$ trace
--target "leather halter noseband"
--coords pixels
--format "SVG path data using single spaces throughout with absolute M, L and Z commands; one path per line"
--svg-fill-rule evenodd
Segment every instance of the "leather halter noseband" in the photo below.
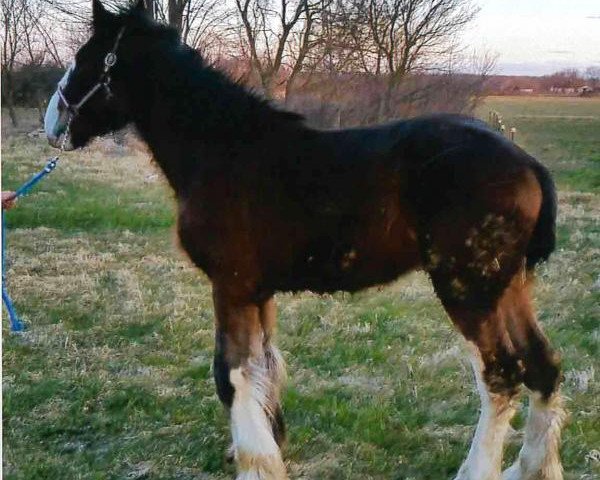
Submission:
M 126 27 L 122 27 L 118 33 L 112 48 L 106 55 L 104 59 L 104 68 L 97 82 L 82 98 L 79 102 L 74 104 L 69 102 L 66 98 L 62 86 L 58 87 L 57 92 L 61 101 L 63 102 L 70 116 L 69 123 L 74 117 L 78 115 L 81 108 L 96 92 L 104 87 L 108 99 L 113 95 L 110 89 L 110 84 L 111 80 L 110 73 L 111 68 L 116 64 L 117 60 L 116 52 Z

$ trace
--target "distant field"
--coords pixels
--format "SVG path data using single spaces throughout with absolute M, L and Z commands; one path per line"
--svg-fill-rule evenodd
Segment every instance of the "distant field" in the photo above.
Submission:
M 230 478 L 234 469 L 223 460 L 229 437 L 226 416 L 215 394 L 211 370 L 213 319 L 210 290 L 206 278 L 192 268 L 173 242 L 174 207 L 171 194 L 146 155 L 102 141 L 85 151 L 66 154 L 55 172 L 9 214 L 9 286 L 17 308 L 30 327 L 24 336 L 9 335 L 3 322 L 4 478 L 8 480 L 55 479 L 138 479 L 212 480 Z M 288 363 L 289 382 L 283 399 L 290 440 L 285 455 L 292 479 L 330 480 L 435 480 L 452 478 L 466 454 L 480 407 L 462 342 L 441 309 L 424 274 L 413 274 L 388 286 L 352 295 L 279 294 L 279 344 Z M 564 360 L 566 402 L 572 416 L 564 433 L 563 457 L 567 480 L 600 479 L 600 349 L 600 236 L 597 174 L 600 151 L 600 100 L 491 98 L 481 112 L 494 108 L 519 129 L 517 141 L 547 164 L 556 174 L 560 187 L 559 248 L 548 264 L 539 269 L 537 295 L 542 323 Z M 41 167 L 51 151 L 44 140 L 14 132 L 2 140 L 3 188 L 16 186 Z M 522 440 L 518 431 L 511 438 L 505 463 L 512 462 Z M 524 411 L 513 422 L 517 430 L 523 425 Z
M 504 117 L 507 127 L 515 126 L 518 130 L 516 139 L 526 150 L 550 166 L 558 182 L 563 189 L 578 191 L 591 191 L 600 192 L 600 98 L 558 97 L 490 97 L 479 111 L 479 115 L 486 120 L 488 110 L 496 110 Z

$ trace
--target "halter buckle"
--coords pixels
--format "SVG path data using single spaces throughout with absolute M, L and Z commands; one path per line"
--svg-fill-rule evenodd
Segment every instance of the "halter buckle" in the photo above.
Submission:
M 117 58 L 116 54 L 112 52 L 109 52 L 105 57 L 104 61 L 105 69 L 105 70 L 112 67 L 116 64 Z

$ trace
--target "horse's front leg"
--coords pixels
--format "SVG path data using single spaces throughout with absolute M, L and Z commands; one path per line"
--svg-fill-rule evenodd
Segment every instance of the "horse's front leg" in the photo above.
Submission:
M 280 385 L 284 372 L 283 362 L 278 351 L 270 342 L 274 323 L 275 312 L 272 299 L 262 304 L 235 300 L 216 287 L 213 291 L 217 324 L 214 370 L 218 394 L 221 400 L 229 410 L 230 414 L 234 458 L 238 469 L 238 480 L 279 480 L 287 477 L 279 446 L 285 437 L 279 397 Z

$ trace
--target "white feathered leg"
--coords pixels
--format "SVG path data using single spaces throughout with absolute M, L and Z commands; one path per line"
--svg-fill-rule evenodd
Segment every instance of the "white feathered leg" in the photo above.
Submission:
M 503 480 L 563 480 L 563 472 L 559 454 L 561 430 L 566 417 L 566 413 L 562 406 L 562 400 L 558 391 L 546 401 L 542 399 L 540 393 L 531 393 L 529 399 L 529 410 L 523 445 L 517 461 L 503 473 Z
M 269 416 L 278 405 L 279 397 L 279 385 L 275 382 L 264 357 L 257 360 L 252 360 L 245 366 L 230 371 L 230 380 L 235 389 L 235 393 L 231 409 L 231 427 L 233 443 L 234 455 L 238 470 L 237 480 L 282 480 L 287 479 L 286 471 L 279 448 L 274 438 L 271 422 Z M 276 367 L 281 369 L 281 363 Z
M 478 351 L 473 346 L 471 360 L 481 401 L 481 411 L 479 420 L 468 455 L 456 476 L 456 480 L 499 480 L 501 473 L 501 468 L 504 440 L 508 430 L 510 421 L 515 412 L 512 400 L 509 396 L 497 394 L 490 392 L 483 378 L 483 372 L 484 366 Z

